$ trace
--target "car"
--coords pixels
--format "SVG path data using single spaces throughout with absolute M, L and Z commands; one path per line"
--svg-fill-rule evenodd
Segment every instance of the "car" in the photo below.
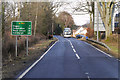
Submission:
M 65 37 L 71 37 L 71 29 L 69 28 L 64 28 L 63 35 Z

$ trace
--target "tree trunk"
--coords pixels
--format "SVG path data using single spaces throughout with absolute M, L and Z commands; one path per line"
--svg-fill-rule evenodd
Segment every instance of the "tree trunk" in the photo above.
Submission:
M 4 37 L 5 29 L 5 25 L 4 20 L 5 22 L 4 18 L 5 14 L 4 15 L 5 10 L 4 1 L 2 4 L 2 13 L 1 11 L 2 19 L 2 36 L 4 39 L 3 35 Z
M 98 5 L 97 6 L 100 12 L 102 20 L 105 26 L 106 32 L 105 31 L 106 35 L 106 40 L 107 38 L 110 34 L 111 32 L 110 33 L 111 27 L 110 29 L 111 25 L 111 22 L 110 24 L 108 23 L 112 20 L 110 20 L 111 15 L 109 14 L 110 12 L 110 7 L 109 9 L 111 2 L 107 2 L 105 6 L 105 2 L 101 3 L 103 4 L 102 8 L 103 6 L 103 11 L 99 2 L 97 2 Z
M 106 40 L 109 36 L 109 7 L 108 6 L 110 5 L 107 5 L 106 12 L 106 25 L 105 23 L 106 27 Z
M 105 11 L 103 6 L 103 12 L 102 10 L 99 2 L 97 2 L 97 6 L 101 16 L 102 22 L 103 20 L 104 26 L 106 23 L 106 16 Z M 107 26 L 105 26 L 105 27 L 106 27 Z
M 35 22 L 34 33 L 34 38 L 36 34 L 36 29 L 37 23 L 38 11 L 38 4 L 37 2 L 37 6 L 36 15 Z
M 0 23 L 1 23 L 2 15 L 2 4 L 1 0 L 0 1 Z M 0 26 L 0 28 L 1 28 L 1 27 Z M 1 25 L 1 24 L 0 24 L 0 25 Z
M 112 4 L 110 10 L 109 16 L 110 15 L 109 21 L 110 19 L 109 24 L 109 35 L 113 34 L 112 33 L 112 28 L 111 23 L 112 25 L 111 21 L 112 23 L 112 15 L 113 13 L 112 12 L 114 4 Z
M 110 21 L 109 21 L 109 36 L 112 34 L 112 26 L 111 26 L 111 20 L 112 20 L 110 16 L 110 19 L 109 19 Z M 111 15 L 110 15 L 111 16 Z
M 92 13 L 90 13 L 90 28 L 93 29 L 92 20 Z
M 19 1 L 18 3 L 18 18 L 17 19 L 19 22 L 20 18 L 20 12 L 21 14 L 20 9 L 21 8 L 20 5 L 21 5 Z
M 2 32 L 1 34 L 2 30 L 1 32 L 2 26 L 0 23 L 0 44 L 1 45 L 0 48 L 0 55 L 2 55 Z M 2 4 L 1 0 L 0 1 L 0 22 L 1 24 L 2 22 Z M 2 67 L 2 56 L 0 56 L 0 67 Z M 0 70 L 0 74 L 1 76 L 2 74 L 2 70 Z M 2 76 L 0 78 L 0 80 L 2 80 Z

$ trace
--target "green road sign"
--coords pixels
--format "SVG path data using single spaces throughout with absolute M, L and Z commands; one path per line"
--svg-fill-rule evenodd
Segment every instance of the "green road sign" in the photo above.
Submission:
M 12 25 L 11 30 L 12 35 L 29 35 L 27 36 L 32 35 L 32 22 L 30 21 L 12 21 Z

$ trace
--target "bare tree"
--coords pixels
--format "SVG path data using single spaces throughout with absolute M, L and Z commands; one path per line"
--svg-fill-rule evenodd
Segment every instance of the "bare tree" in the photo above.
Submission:
M 51 8 L 53 11 L 52 20 L 53 18 L 52 22 L 53 20 L 52 25 L 52 34 L 53 36 L 54 26 L 55 17 L 56 13 L 60 10 L 59 9 L 65 4 L 61 2 L 53 2 L 55 1 L 51 2 L 52 7 Z
M 34 31 L 34 35 L 35 37 L 36 31 L 37 22 L 38 14 L 38 4 L 37 2 L 36 12 L 35 23 Z
M 65 28 L 66 27 L 70 27 L 71 29 L 74 24 L 74 21 L 72 17 L 69 13 L 64 11 L 65 12 L 61 12 L 58 17 L 59 21 L 61 22 L 59 23 L 64 23 Z
M 111 17 L 113 13 L 112 14 L 114 4 L 116 3 L 114 2 L 97 2 L 97 6 L 101 16 L 103 22 L 105 26 L 106 32 L 106 40 L 108 36 L 109 38 L 110 34 L 112 34 L 111 23 Z
M 70 5 L 70 6 L 73 10 L 72 14 L 75 15 L 82 15 L 89 14 L 90 16 L 90 26 L 93 30 L 94 28 L 93 24 L 92 26 L 92 21 L 94 21 L 94 2 L 90 1 L 86 1 L 88 0 L 84 1 L 77 1 L 76 5 L 72 6 L 74 5 L 71 5 L 71 3 L 66 3 Z
M 2 55 L 2 32 L 1 34 L 2 30 L 1 32 L 2 28 L 2 24 L 1 26 L 2 22 L 2 14 L 1 16 L 2 10 L 2 4 L 1 0 L 0 1 L 0 46 L 1 44 L 0 49 L 0 55 Z M 0 67 L 2 67 L 2 56 L 0 56 Z M 0 79 L 2 79 L 2 70 L 0 70 Z

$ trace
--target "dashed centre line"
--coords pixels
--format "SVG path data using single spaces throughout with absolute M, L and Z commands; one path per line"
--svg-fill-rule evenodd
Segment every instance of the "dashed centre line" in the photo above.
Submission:
M 90 80 L 90 77 L 88 76 L 87 75 L 88 79 L 89 80 Z
M 79 60 L 80 58 L 77 53 L 76 56 Z
M 79 55 L 77 54 L 75 49 L 74 46 L 73 46 L 71 41 L 67 39 L 65 40 L 69 41 L 70 44 L 78 60 L 79 59 L 80 59 Z
M 90 80 L 89 73 L 85 73 L 87 76 L 88 80 Z
M 116 60 L 120 61 L 119 59 Z
M 76 54 L 76 50 L 74 49 L 73 50 Z
M 75 48 L 73 46 L 70 47 Z

